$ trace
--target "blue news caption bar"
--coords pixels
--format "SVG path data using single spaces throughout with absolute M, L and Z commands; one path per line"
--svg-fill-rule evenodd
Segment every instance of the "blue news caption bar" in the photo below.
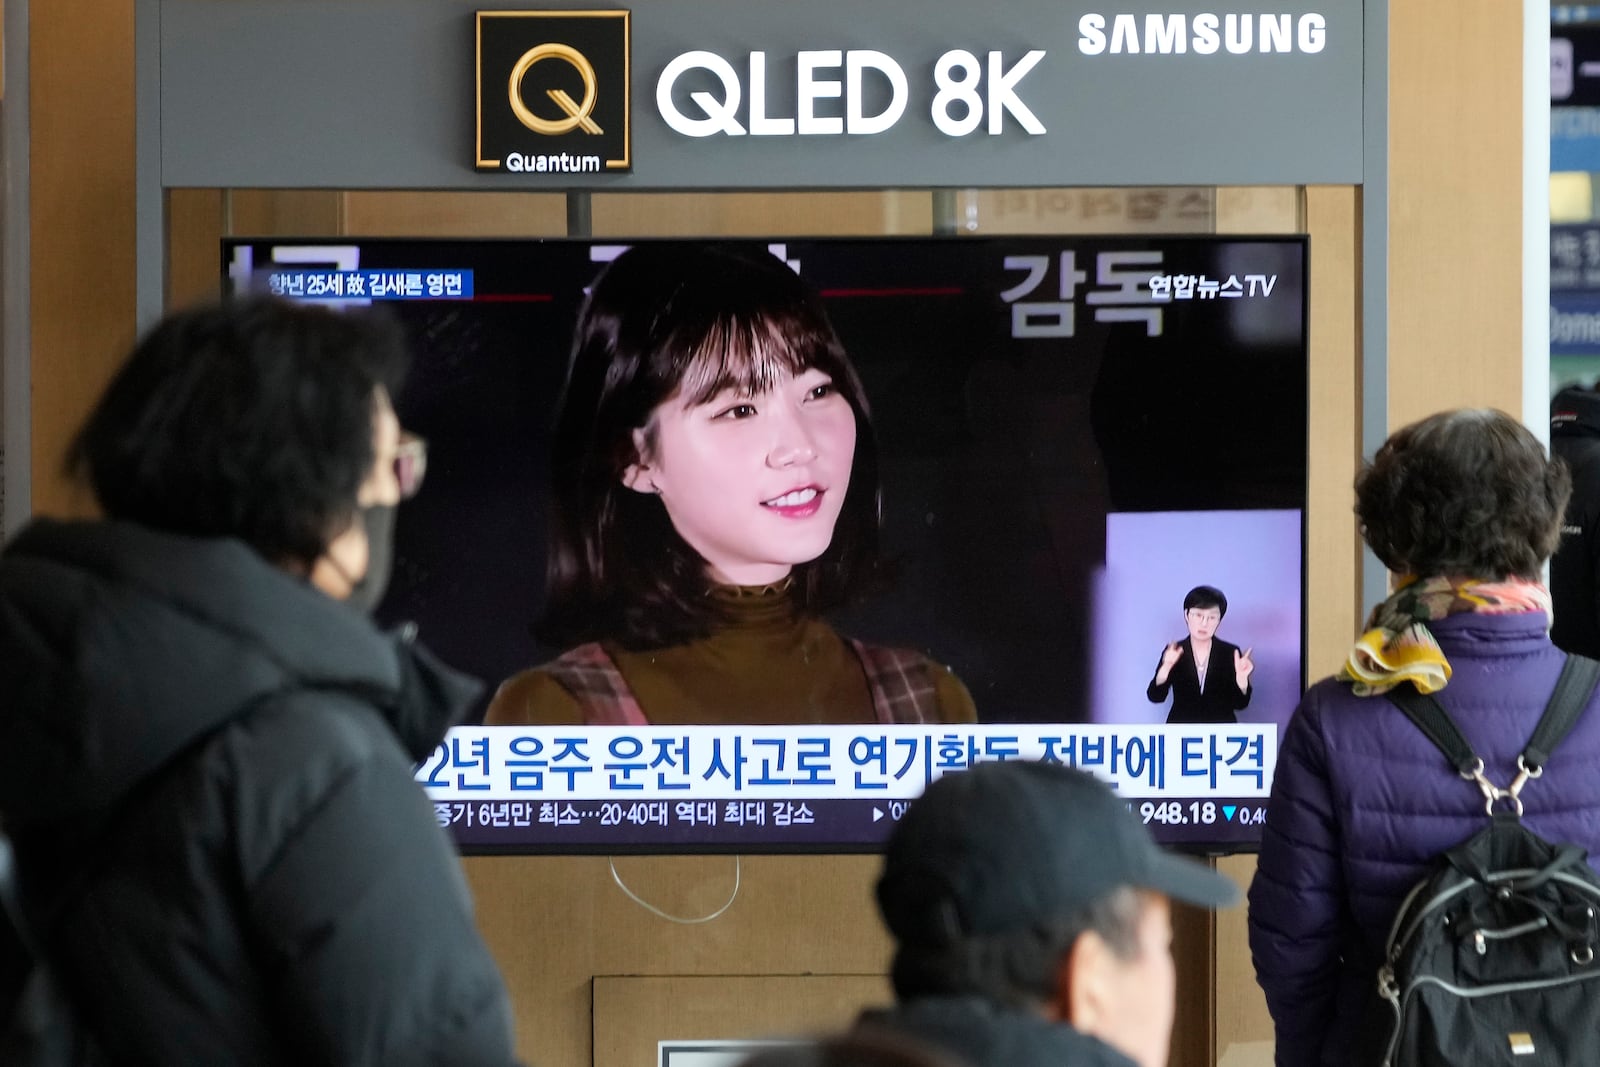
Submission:
M 821 798 L 890 800 L 915 798 L 936 778 L 985 760 L 1026 759 L 1065 763 L 1092 772 L 1129 797 L 1205 801 L 1217 795 L 1268 797 L 1276 758 L 1277 728 L 1272 724 L 1189 725 L 1002 724 L 964 725 L 896 725 L 556 727 L 457 727 L 416 770 L 417 779 L 435 801 L 501 799 L 558 801 L 636 799 L 704 800 Z
M 310 269 L 276 269 L 266 272 L 267 289 L 274 295 L 300 300 L 356 301 L 381 300 L 471 299 L 474 295 L 474 271 L 458 269 L 388 269 L 375 268 L 352 270 Z

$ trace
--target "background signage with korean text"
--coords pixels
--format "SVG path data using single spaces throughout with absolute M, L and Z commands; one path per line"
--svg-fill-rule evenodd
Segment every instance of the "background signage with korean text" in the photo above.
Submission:
M 1600 222 L 1595 223 L 1551 225 L 1550 232 L 1550 350 L 1553 356 L 1600 356 Z
M 1551 27 L 1551 107 L 1590 107 L 1600 105 L 1600 25 L 1568 25 Z

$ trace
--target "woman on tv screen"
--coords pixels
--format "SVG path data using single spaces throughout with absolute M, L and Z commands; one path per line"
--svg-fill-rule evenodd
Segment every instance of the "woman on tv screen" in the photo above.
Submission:
M 1252 693 L 1250 678 L 1254 670 L 1252 649 L 1242 649 L 1215 636 L 1227 609 L 1227 598 L 1220 588 L 1203 584 L 1190 590 L 1182 603 L 1188 636 L 1164 646 L 1154 675 L 1146 690 L 1148 701 L 1161 704 L 1172 693 L 1172 705 L 1166 721 L 1170 723 L 1216 723 L 1231 724 L 1237 722 L 1236 712 L 1248 706 Z
M 974 703 L 959 678 L 918 651 L 865 644 L 839 635 L 822 616 L 882 585 L 880 493 L 876 445 L 861 381 L 814 293 L 786 264 L 768 253 L 678 244 L 637 246 L 619 255 L 597 279 L 581 311 L 552 444 L 552 508 L 542 640 L 568 651 L 503 683 L 485 718 L 489 724 L 665 724 L 973 721 Z

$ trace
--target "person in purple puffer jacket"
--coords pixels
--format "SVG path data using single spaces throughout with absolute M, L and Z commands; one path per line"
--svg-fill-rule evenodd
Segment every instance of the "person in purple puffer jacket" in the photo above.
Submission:
M 1540 571 L 1555 548 L 1571 485 L 1567 469 L 1512 417 L 1495 410 L 1457 410 L 1431 416 L 1395 432 L 1356 478 L 1356 510 L 1366 542 L 1395 576 L 1395 592 L 1378 607 L 1340 674 L 1310 688 L 1283 735 L 1256 875 L 1248 897 L 1252 958 L 1275 1025 L 1278 1067 L 1358 1064 L 1363 1024 L 1376 999 L 1376 974 L 1390 925 L 1406 892 L 1423 877 L 1435 856 L 1488 825 L 1483 796 L 1383 694 L 1405 681 L 1436 695 L 1485 764 L 1488 779 L 1505 787 L 1551 693 L 1565 657 L 1549 640 L 1550 602 Z M 1590 864 L 1600 870 L 1600 717 L 1593 698 L 1570 735 L 1522 792 L 1527 826 L 1552 841 L 1574 843 L 1591 851 Z

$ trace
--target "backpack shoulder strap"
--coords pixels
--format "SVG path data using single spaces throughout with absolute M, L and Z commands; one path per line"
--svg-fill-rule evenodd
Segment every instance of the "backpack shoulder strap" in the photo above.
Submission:
M 935 682 L 930 661 L 920 653 L 907 649 L 873 645 L 851 638 L 849 644 L 862 664 L 870 690 L 877 722 L 881 724 L 912 723 L 936 723 L 940 720 Z
M 1521 756 L 1525 769 L 1536 775 L 1554 750 L 1567 736 L 1588 704 L 1600 679 L 1600 661 L 1568 654 L 1548 702 Z M 1437 746 L 1459 773 L 1470 778 L 1481 762 L 1446 711 L 1436 699 L 1408 683 L 1390 690 L 1386 695 Z
M 1530 772 L 1537 773 L 1555 749 L 1570 732 L 1589 703 L 1600 680 L 1600 662 L 1585 656 L 1568 654 L 1548 704 L 1523 753 L 1523 762 Z
M 1461 775 L 1471 777 L 1475 769 L 1481 769 L 1481 762 L 1452 719 L 1435 698 L 1416 689 L 1414 685 L 1408 682 L 1390 689 L 1386 695 L 1433 743 Z
M 571 694 L 580 703 L 585 725 L 645 726 L 649 723 L 637 699 L 612 658 L 599 642 L 590 642 L 574 647 L 540 668 Z

